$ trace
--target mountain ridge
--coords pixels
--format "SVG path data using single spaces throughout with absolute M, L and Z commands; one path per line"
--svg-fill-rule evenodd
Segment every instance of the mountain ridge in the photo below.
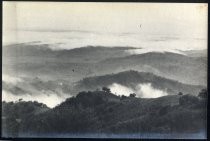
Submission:
M 140 72 L 132 70 L 128 71 L 126 71 L 114 74 L 102 75 L 103 76 L 88 77 L 83 79 L 78 82 L 77 83 L 75 87 L 79 90 L 94 90 L 101 87 L 105 86 L 107 87 L 115 83 L 131 88 L 135 89 L 135 87 L 139 84 L 151 83 L 154 88 L 162 90 L 165 90 L 171 94 L 176 94 L 181 91 L 181 92 L 186 93 L 197 94 L 200 89 L 204 88 L 204 86 L 194 85 L 190 85 L 184 84 L 174 80 L 165 78 L 160 76 L 158 76 L 152 73 L 146 72 Z

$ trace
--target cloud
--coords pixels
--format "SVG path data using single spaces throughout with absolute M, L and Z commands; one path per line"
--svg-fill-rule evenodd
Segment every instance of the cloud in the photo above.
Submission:
M 169 52 L 183 55 L 187 55 L 186 54 L 174 48 L 175 49 L 163 48 L 144 48 L 140 49 L 130 49 L 125 51 L 128 52 L 130 54 L 142 54 L 151 52 L 155 52 L 164 53 Z
M 144 84 L 139 84 L 136 86 L 136 90 L 137 96 L 144 98 L 155 98 L 168 95 L 169 94 L 165 91 L 161 91 L 163 90 L 156 89 L 152 87 L 151 83 L 146 83 Z
M 2 93 L 2 101 L 7 101 L 5 102 L 14 101 L 19 101 L 17 100 L 22 99 L 24 101 L 35 101 L 46 104 L 48 107 L 52 108 L 64 101 L 67 97 L 68 96 L 59 96 L 56 94 L 51 93 L 47 94 L 37 95 L 32 95 L 28 94 L 22 95 L 15 95 L 7 91 L 3 90 Z
M 122 95 L 129 96 L 130 93 L 134 93 L 134 91 L 132 89 L 122 85 L 115 83 L 111 84 L 113 85 L 108 86 L 111 90 L 111 92 L 118 95 Z
M 6 82 L 7 83 L 14 84 L 14 85 L 18 83 L 18 82 L 22 82 L 23 80 L 20 78 L 10 76 L 3 74 L 2 77 L 2 81 Z
M 122 84 L 113 83 L 112 85 L 108 86 L 111 90 L 111 92 L 117 95 L 123 95 L 128 96 L 132 93 L 136 93 L 137 97 L 146 98 L 155 98 L 168 95 L 169 94 L 165 91 L 153 88 L 151 84 L 152 83 L 145 83 L 136 85 L 136 87 L 135 88 L 131 88 L 121 85 Z
M 40 84 L 38 83 L 41 88 L 41 90 L 40 91 L 39 87 L 35 87 L 36 85 L 35 86 L 30 84 L 30 80 L 29 82 L 22 78 L 16 77 L 11 76 L 3 74 L 2 79 L 3 88 L 2 93 L 2 100 L 7 102 L 10 101 L 17 101 L 20 99 L 22 99 L 24 101 L 35 101 L 46 104 L 49 107 L 54 107 L 64 101 L 69 95 L 65 93 L 62 92 L 62 89 L 69 90 L 65 87 L 61 86 L 62 83 L 59 83 L 59 88 L 58 86 L 51 83 L 44 82 Z M 31 82 L 35 82 L 34 80 Z

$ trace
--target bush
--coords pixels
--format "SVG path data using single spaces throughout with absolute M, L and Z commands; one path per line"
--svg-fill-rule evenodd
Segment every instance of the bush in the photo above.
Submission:
M 181 92 L 179 92 L 178 95 L 183 95 L 183 93 Z
M 105 92 L 110 93 L 111 91 L 109 88 L 105 87 L 104 87 L 101 89 Z
M 207 89 L 203 89 L 199 92 L 198 97 L 203 98 L 207 98 Z
M 131 97 L 136 97 L 136 94 L 135 93 L 131 93 L 130 96 Z
M 127 98 L 126 96 L 122 95 L 121 98 L 121 100 L 123 100 Z
M 179 104 L 182 105 L 196 104 L 200 101 L 199 100 L 197 97 L 187 94 L 189 95 L 185 95 L 179 98 Z

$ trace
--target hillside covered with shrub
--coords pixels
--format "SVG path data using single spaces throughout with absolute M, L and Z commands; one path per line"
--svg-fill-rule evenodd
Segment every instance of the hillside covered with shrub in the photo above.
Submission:
M 14 103 L 12 102 L 7 103 L 3 102 L 3 137 L 42 136 L 65 135 L 69 137 L 73 135 L 91 135 L 89 134 L 105 135 L 109 138 L 109 135 L 128 134 L 128 135 L 137 134 L 151 134 L 155 133 L 174 134 L 190 134 L 202 132 L 205 137 L 206 121 L 206 101 L 207 91 L 203 90 L 196 96 L 186 94 L 170 95 L 157 98 L 136 98 L 134 94 L 127 96 L 118 96 L 111 93 L 109 89 L 103 88 L 103 90 L 90 91 L 86 92 L 87 91 L 80 92 L 77 96 L 69 98 L 59 105 L 51 109 L 46 106 L 46 105 L 35 102 L 30 102 L 18 101 Z

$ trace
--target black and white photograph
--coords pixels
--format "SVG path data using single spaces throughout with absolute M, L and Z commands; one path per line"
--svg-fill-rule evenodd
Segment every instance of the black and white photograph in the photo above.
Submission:
M 3 1 L 2 6 L 2 40 L 3 44 L 2 49 L 2 137 L 7 138 L 90 138 L 135 139 L 207 139 L 207 97 L 208 37 L 208 3 L 154 3 L 132 2 L 49 2 Z

